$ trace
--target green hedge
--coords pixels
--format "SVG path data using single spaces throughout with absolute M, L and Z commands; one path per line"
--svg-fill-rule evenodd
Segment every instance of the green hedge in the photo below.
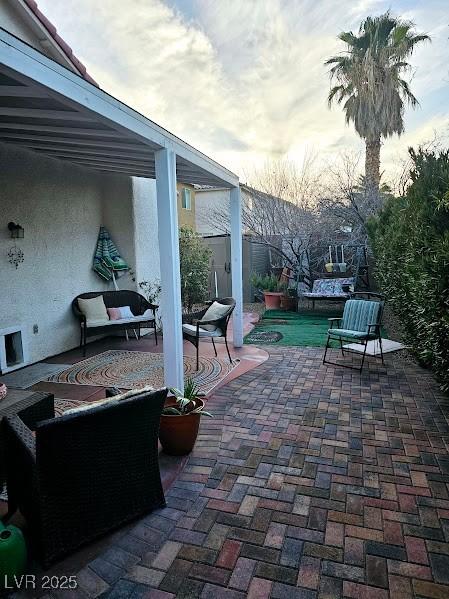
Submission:
M 449 390 L 449 151 L 439 153 L 410 150 L 413 163 L 412 182 L 404 197 L 389 199 L 379 216 L 369 223 L 369 232 L 376 259 L 376 279 L 402 324 L 406 343 L 410 345 L 420 363 L 433 369 L 445 390 Z

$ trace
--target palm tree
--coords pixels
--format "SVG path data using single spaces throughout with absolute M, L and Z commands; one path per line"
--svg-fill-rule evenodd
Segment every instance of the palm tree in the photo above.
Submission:
M 357 133 L 366 141 L 365 174 L 367 200 L 375 207 L 379 191 L 380 175 L 380 151 L 381 139 L 396 134 L 400 135 L 404 130 L 403 116 L 406 102 L 413 107 L 418 106 L 418 101 L 412 93 L 407 82 L 400 76 L 411 67 L 406 61 L 418 43 L 430 40 L 429 36 L 415 33 L 413 23 L 394 18 L 388 12 L 378 17 L 369 17 L 361 23 L 358 35 L 351 32 L 343 32 L 337 37 L 347 45 L 346 53 L 332 57 L 324 64 L 331 65 L 330 78 L 338 84 L 331 88 L 328 98 L 329 106 L 335 101 L 339 104 L 343 103 L 347 123 L 353 122 Z

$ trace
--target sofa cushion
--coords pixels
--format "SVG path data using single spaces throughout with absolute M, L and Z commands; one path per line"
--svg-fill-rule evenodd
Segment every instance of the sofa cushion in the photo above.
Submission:
M 99 400 L 90 402 L 86 402 L 78 406 L 65 411 L 59 415 L 61 416 L 65 416 L 83 412 L 89 411 L 102 405 L 110 403 L 117 403 L 117 395 L 112 397 L 106 398 Z
M 123 325 L 127 324 L 131 325 L 130 328 L 132 328 L 132 324 L 155 321 L 153 315 L 150 316 L 146 315 L 142 315 L 140 316 L 135 316 L 131 318 L 125 318 L 117 320 L 110 320 L 106 321 L 100 320 L 93 320 L 87 322 L 87 328 L 102 327 L 118 325 Z
M 130 306 L 123 306 L 119 307 L 107 308 L 108 315 L 110 320 L 118 320 L 128 318 L 134 318 L 134 314 L 131 310 Z
M 99 400 L 90 402 L 86 402 L 79 406 L 70 409 L 62 413 L 61 416 L 71 415 L 73 414 L 86 412 L 103 405 L 109 404 L 113 404 L 126 399 L 137 396 L 141 394 L 151 392 L 157 390 L 151 386 L 146 386 L 139 389 L 134 389 L 130 390 L 118 395 L 116 395 Z
M 118 308 L 107 308 L 107 312 L 111 321 L 115 320 L 119 320 L 121 317 L 120 309 Z
M 134 316 L 133 311 L 132 313 L 131 308 L 128 304 L 128 306 L 124 306 L 118 307 L 119 312 L 120 310 L 120 315 L 121 319 L 129 318 L 133 318 Z
M 97 321 L 108 322 L 109 319 L 106 307 L 104 302 L 103 295 L 98 296 L 93 298 L 86 299 L 78 298 L 78 304 L 80 311 L 85 315 L 88 325 L 90 321 Z

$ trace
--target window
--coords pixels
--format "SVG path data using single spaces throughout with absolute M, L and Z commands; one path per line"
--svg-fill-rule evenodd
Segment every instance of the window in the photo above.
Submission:
M 191 210 L 191 190 L 187 188 L 183 188 L 182 193 L 182 208 L 186 210 Z

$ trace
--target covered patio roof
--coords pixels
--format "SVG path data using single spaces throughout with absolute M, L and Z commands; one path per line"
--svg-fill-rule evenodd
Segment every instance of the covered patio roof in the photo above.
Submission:
M 156 179 L 159 245 L 162 292 L 164 343 L 164 369 L 166 386 L 183 389 L 184 383 L 181 295 L 176 182 L 226 187 L 230 189 L 232 294 L 236 301 L 233 319 L 234 345 L 239 348 L 243 343 L 241 203 L 239 181 L 236 175 L 163 128 L 76 74 L 43 55 L 0 27 L 0 141 L 108 175 L 117 174 Z
M 177 154 L 176 169 L 177 179 L 185 183 L 232 187 L 238 185 L 238 177 L 199 151 L 139 113 L 74 73 L 46 57 L 25 43 L 0 28 L 0 141 L 20 146 L 42 154 L 103 172 L 111 172 L 156 179 L 154 151 L 169 147 Z

